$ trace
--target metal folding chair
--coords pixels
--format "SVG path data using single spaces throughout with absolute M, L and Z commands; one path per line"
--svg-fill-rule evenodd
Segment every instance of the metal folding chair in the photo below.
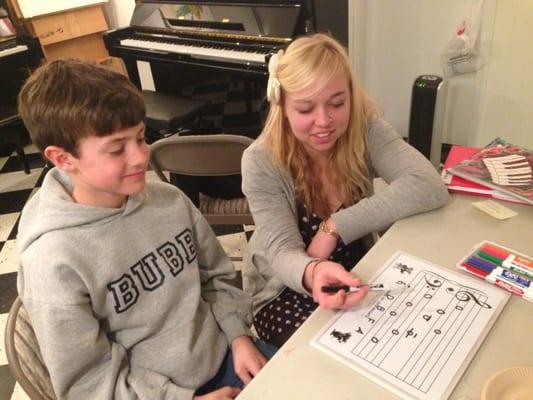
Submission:
M 183 175 L 198 176 L 222 176 L 240 174 L 242 153 L 254 141 L 250 138 L 237 135 L 217 134 L 210 135 L 174 136 L 156 141 L 151 146 L 151 166 L 162 181 L 170 182 L 163 172 L 177 173 Z M 246 198 L 228 199 L 213 198 L 201 194 L 200 199 L 200 210 L 210 224 L 215 225 L 226 225 L 253 224 L 253 220 Z

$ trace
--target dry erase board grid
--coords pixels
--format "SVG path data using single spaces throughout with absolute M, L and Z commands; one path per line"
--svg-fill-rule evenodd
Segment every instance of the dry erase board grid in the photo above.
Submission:
M 480 282 L 456 274 L 406 254 L 398 252 L 385 266 L 373 281 L 387 284 L 392 289 L 359 309 L 340 313 L 312 340 L 313 344 L 373 379 L 383 383 L 398 394 L 423 399 L 446 398 L 507 300 L 508 295 Z

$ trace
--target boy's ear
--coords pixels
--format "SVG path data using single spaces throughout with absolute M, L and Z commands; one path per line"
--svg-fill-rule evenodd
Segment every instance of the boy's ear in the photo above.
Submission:
M 70 153 L 61 147 L 55 146 L 49 146 L 44 149 L 44 154 L 47 159 L 51 162 L 58 168 L 65 171 L 72 171 L 74 168 L 73 160 L 75 157 Z

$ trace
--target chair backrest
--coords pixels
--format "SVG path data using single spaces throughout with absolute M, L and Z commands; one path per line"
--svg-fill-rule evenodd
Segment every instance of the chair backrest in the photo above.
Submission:
M 216 134 L 214 135 L 200 135 L 180 136 L 176 135 L 154 142 L 150 147 L 151 155 L 150 165 L 162 181 L 169 182 L 164 172 L 168 172 L 194 176 L 220 176 L 241 174 L 241 160 L 243 152 L 254 140 L 244 136 L 225 134 Z M 227 200 L 210 198 L 206 196 L 201 196 L 200 203 L 200 209 L 209 223 L 217 225 L 234 224 L 253 224 L 253 220 L 245 198 Z
M 34 333 L 28 314 L 19 297 L 17 297 L 10 310 L 6 324 L 5 339 L 6 354 L 9 367 L 16 380 L 29 397 L 33 400 L 56 400 L 48 371 L 44 363 L 37 340 Z

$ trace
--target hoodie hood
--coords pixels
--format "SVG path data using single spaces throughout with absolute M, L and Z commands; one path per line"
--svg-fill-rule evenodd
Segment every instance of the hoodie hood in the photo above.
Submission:
M 44 234 L 49 232 L 88 225 L 103 224 L 115 219 L 133 212 L 139 207 L 145 196 L 144 191 L 129 197 L 125 205 L 120 208 L 108 208 L 85 205 L 74 202 L 72 197 L 73 187 L 70 177 L 65 172 L 53 167 L 46 175 L 41 188 L 26 204 L 20 221 L 19 234 L 17 238 L 17 244 L 21 253 Z

